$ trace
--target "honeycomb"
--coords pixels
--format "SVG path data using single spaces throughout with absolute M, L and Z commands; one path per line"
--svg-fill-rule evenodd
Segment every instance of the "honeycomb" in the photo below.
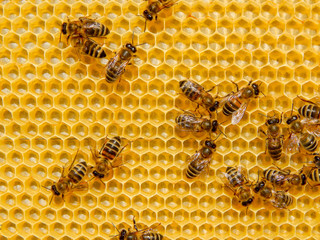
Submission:
M 308 99 L 318 95 L 320 78 L 320 25 L 320 1 L 274 1 L 180 0 L 172 8 L 161 11 L 157 21 L 149 22 L 144 33 L 144 19 L 140 16 L 148 2 L 140 0 L 61 1 L 57 0 L 35 0 L 25 1 L 13 0 L 0 2 L 0 71 L 1 76 L 0 87 L 0 208 L 1 240 L 36 239 L 108 239 L 118 233 L 112 224 L 120 228 L 132 227 L 132 217 L 136 218 L 139 228 L 161 223 L 157 230 L 169 239 L 320 239 L 320 199 L 317 190 L 309 187 L 293 192 L 294 206 L 290 210 L 276 210 L 256 200 L 247 212 L 230 193 L 224 189 L 216 175 L 227 167 L 241 165 L 247 169 L 250 177 L 256 177 L 258 170 L 272 166 L 272 161 L 264 153 L 264 140 L 256 131 L 266 120 L 261 114 L 271 114 L 273 109 L 283 113 L 289 111 L 293 100 L 298 95 Z M 207 88 L 218 85 L 213 94 L 225 95 L 235 89 L 231 80 L 243 86 L 250 80 L 260 80 L 265 97 L 252 101 L 240 123 L 236 126 L 225 123 L 223 128 L 227 138 L 219 138 L 209 174 L 205 179 L 187 180 L 183 173 L 186 159 L 198 149 L 206 134 L 176 134 L 174 119 L 182 109 L 190 109 L 190 103 L 180 93 L 178 82 L 189 77 Z M 130 42 L 133 30 L 135 43 L 146 43 L 138 47 L 137 55 L 119 83 L 106 84 L 103 72 L 107 59 L 98 60 L 83 55 L 79 60 L 77 52 L 65 43 L 65 38 L 59 44 L 60 26 L 67 17 L 93 16 L 112 30 L 103 42 L 109 59 L 123 44 Z M 89 191 L 81 194 L 69 194 L 64 201 L 57 199 L 50 205 L 51 192 L 42 187 L 58 180 L 62 167 L 80 150 L 78 157 L 93 165 L 89 147 L 93 141 L 100 147 L 106 135 L 123 137 L 129 144 L 122 154 L 125 165 L 115 170 L 105 186 L 99 181 L 90 181 Z M 305 162 L 303 155 L 298 153 L 287 157 L 277 165 L 299 170 Z

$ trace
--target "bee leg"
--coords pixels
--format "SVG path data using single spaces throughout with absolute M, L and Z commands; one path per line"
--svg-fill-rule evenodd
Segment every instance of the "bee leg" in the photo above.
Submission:
M 314 104 L 312 105 L 317 105 L 317 104 L 309 100 L 307 100 L 298 95 L 297 97 L 301 100 L 307 103 Z
M 236 87 L 237 93 L 239 90 L 238 84 L 231 80 L 231 81 Z
M 100 177 L 99 179 L 104 186 L 106 187 L 106 185 L 102 180 Z
M 196 112 L 199 108 L 199 104 L 197 104 L 197 106 L 194 111 Z
M 133 218 L 133 222 L 135 230 L 138 232 L 139 231 L 136 225 L 135 216 Z
M 155 19 L 157 22 L 158 17 L 156 14 Z
M 210 92 L 217 86 L 213 86 L 213 87 L 206 91 L 206 92 Z
M 270 138 L 267 138 L 265 142 L 265 155 L 267 153 L 268 143 L 268 139 Z

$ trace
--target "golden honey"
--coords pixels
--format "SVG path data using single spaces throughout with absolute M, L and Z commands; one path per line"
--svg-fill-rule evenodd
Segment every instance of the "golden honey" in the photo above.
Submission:
M 144 19 L 140 16 L 148 3 L 141 0 L 61 1 L 53 0 L 43 1 L 37 0 L 23 1 L 13 0 L 0 2 L 0 147 L 0 208 L 1 240 L 72 239 L 108 239 L 117 232 L 112 223 L 120 229 L 131 227 L 134 215 L 140 229 L 161 222 L 158 231 L 169 239 L 320 239 L 320 198 L 317 190 L 309 187 L 293 192 L 294 205 L 292 210 L 277 210 L 257 199 L 247 212 L 229 192 L 225 190 L 218 176 L 227 166 L 241 165 L 247 169 L 251 178 L 256 178 L 258 170 L 269 168 L 273 162 L 264 153 L 264 139 L 258 136 L 258 129 L 267 119 L 258 113 L 269 114 L 274 108 L 279 112 L 289 112 L 293 100 L 298 94 L 307 99 L 318 95 L 320 76 L 320 1 L 230 1 L 180 0 L 172 8 L 161 11 L 157 21 L 149 22 L 144 33 Z M 209 176 L 205 179 L 187 180 L 183 173 L 186 159 L 200 148 L 200 143 L 207 135 L 175 132 L 175 118 L 181 109 L 193 109 L 193 105 L 180 94 L 178 81 L 191 78 L 208 89 L 218 84 L 213 93 L 222 96 L 236 90 L 231 80 L 244 87 L 250 79 L 262 81 L 261 89 L 266 96 L 252 101 L 240 123 L 234 126 L 226 122 L 223 127 L 227 138 L 219 137 Z M 94 165 L 89 146 L 96 141 L 100 147 L 106 135 L 110 137 L 120 135 L 129 144 L 122 154 L 125 165 L 115 170 L 113 176 L 106 181 L 106 189 L 100 181 L 91 181 L 89 191 L 83 194 L 71 193 L 64 200 L 56 199 L 50 207 L 51 192 L 42 187 L 58 180 L 63 166 L 72 159 L 80 147 L 79 157 Z M 107 59 L 99 60 L 84 56 L 79 59 L 76 50 L 66 45 L 65 38 L 59 43 L 61 23 L 69 17 L 92 16 L 112 30 L 106 39 L 100 39 L 109 58 L 131 39 L 134 30 L 134 44 L 146 43 L 138 47 L 137 55 L 119 82 L 107 84 L 104 78 L 104 69 Z M 279 166 L 299 170 L 303 165 L 304 157 L 299 153 L 280 161 Z

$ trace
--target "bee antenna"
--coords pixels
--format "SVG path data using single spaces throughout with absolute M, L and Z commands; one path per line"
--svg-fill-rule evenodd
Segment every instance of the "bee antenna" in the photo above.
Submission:
M 51 205 L 53 198 L 53 193 L 50 201 L 49 204 L 50 205 Z
M 261 90 L 260 92 L 265 98 L 266 96 Z
M 50 188 L 42 185 L 42 187 L 48 190 L 52 190 Z
M 226 138 L 227 138 L 226 134 L 222 132 L 220 128 L 219 127 L 220 135 L 219 133 L 218 138 L 222 133 L 225 137 Z
M 119 229 L 115 226 L 113 222 L 111 222 L 112 224 L 118 232 L 120 235 L 120 233 Z
M 261 113 L 258 113 L 258 114 L 263 116 L 267 118 L 268 118 L 268 116 Z
M 134 45 L 134 30 L 132 33 L 132 45 Z
M 136 45 L 136 47 L 139 46 L 147 44 L 148 43 L 143 43 Z
M 222 133 L 220 130 L 220 134 L 212 141 L 216 141 Z
M 252 81 L 251 79 L 248 83 L 248 85 L 251 85 Z

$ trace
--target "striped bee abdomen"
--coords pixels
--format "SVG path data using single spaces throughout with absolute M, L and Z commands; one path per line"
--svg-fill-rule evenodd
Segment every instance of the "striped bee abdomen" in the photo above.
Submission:
M 299 108 L 298 111 L 301 116 L 312 119 L 320 119 L 320 107 L 316 105 L 308 104 L 310 105 L 305 105 Z
M 160 234 L 158 233 L 154 233 L 150 232 L 148 233 L 144 233 L 142 236 L 142 240 L 162 240 L 163 238 L 164 237 Z
M 232 113 L 236 111 L 240 108 L 241 104 L 240 100 L 238 98 L 234 98 L 234 99 L 229 100 L 231 101 L 226 101 L 223 107 L 223 114 L 227 116 L 231 115 Z
M 90 56 L 97 58 L 101 58 L 106 57 L 106 53 L 105 52 L 100 45 L 93 41 L 88 39 L 85 43 L 83 48 L 83 52 Z
M 72 183 L 76 184 L 80 182 L 86 174 L 87 170 L 87 163 L 85 161 L 81 161 L 83 162 L 80 162 L 71 169 L 68 174 L 68 178 L 72 181 Z
M 104 147 L 103 151 L 102 152 L 102 156 L 107 159 L 109 160 L 113 160 L 116 157 L 120 150 L 121 144 L 121 140 L 119 136 L 117 136 L 108 141 Z
M 300 144 L 304 147 L 306 151 L 313 152 L 317 149 L 318 145 L 318 143 L 314 135 L 308 133 L 304 133 L 301 137 L 300 140 Z

